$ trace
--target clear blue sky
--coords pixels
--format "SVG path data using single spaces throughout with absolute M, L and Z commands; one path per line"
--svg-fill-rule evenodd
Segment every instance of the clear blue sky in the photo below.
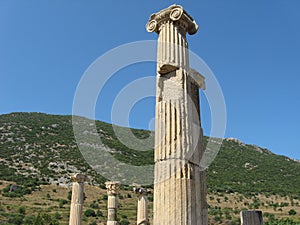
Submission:
M 236 137 L 244 142 L 266 147 L 276 153 L 300 159 L 300 94 L 299 90 L 300 82 L 300 0 L 245 1 L 237 0 L 189 0 L 175 2 L 182 5 L 194 18 L 200 26 L 198 34 L 188 37 L 190 49 L 201 57 L 210 67 L 219 81 L 225 98 L 227 110 L 227 124 L 226 137 Z M 24 112 L 43 112 L 53 114 L 71 114 L 74 94 L 78 83 L 84 72 L 93 61 L 110 49 L 129 42 L 151 39 L 155 40 L 157 36 L 146 32 L 145 25 L 150 15 L 174 3 L 173 1 L 149 1 L 131 0 L 127 1 L 63 0 L 42 1 L 38 0 L 0 0 L 0 114 L 19 111 Z M 129 82 L 143 76 L 155 75 L 155 67 L 153 62 L 126 68 L 113 77 L 97 106 L 97 119 L 110 121 L 110 109 L 115 96 L 121 88 Z M 149 120 L 154 116 L 154 100 L 150 98 L 140 102 L 132 111 L 130 126 L 147 129 Z M 209 114 L 204 98 L 203 103 L 202 116 L 205 132 L 209 134 Z

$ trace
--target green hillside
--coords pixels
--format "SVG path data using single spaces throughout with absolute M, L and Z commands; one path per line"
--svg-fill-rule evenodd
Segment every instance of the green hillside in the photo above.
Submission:
M 13 113 L 0 116 L 0 126 L 1 176 L 8 180 L 13 180 L 18 181 L 16 177 L 10 175 L 16 172 L 20 177 L 27 176 L 40 181 L 47 182 L 55 180 L 59 183 L 59 178 L 64 181 L 62 178 L 68 179 L 70 174 L 79 171 L 87 173 L 94 178 L 96 182 L 101 183 L 104 181 L 101 177 L 97 175 L 83 159 L 74 138 L 72 126 L 72 116 L 49 115 L 40 113 Z M 212 192 L 216 191 L 221 192 L 262 193 L 300 196 L 300 163 L 283 156 L 279 156 L 272 153 L 266 149 L 251 145 L 247 145 L 233 139 L 225 139 L 222 144 L 221 150 L 207 172 L 208 189 Z M 120 143 L 115 135 L 111 125 L 103 122 L 97 121 L 97 129 L 100 130 L 103 137 L 102 142 L 111 149 L 117 149 L 116 153 L 112 153 L 115 157 L 124 162 L 138 165 L 153 164 L 153 151 L 140 151 L 132 150 Z M 144 138 L 150 135 L 149 131 L 131 129 L 138 138 Z
M 1 180 L 14 182 L 20 187 L 14 192 L 10 192 L 8 187 L 1 189 L 3 197 L 21 197 L 38 189 L 41 184 L 46 185 L 50 184 L 64 186 L 70 183 L 69 176 L 74 173 L 79 172 L 87 174 L 91 179 L 89 183 L 103 188 L 104 178 L 95 172 L 83 158 L 74 139 L 71 116 L 51 115 L 39 113 L 13 113 L 0 116 L 0 172 Z M 270 196 L 281 196 L 291 202 L 295 199 L 300 199 L 300 163 L 287 157 L 276 155 L 270 151 L 257 146 L 244 144 L 235 139 L 224 139 L 222 145 L 221 150 L 212 164 L 207 170 L 207 186 L 211 196 L 223 196 L 223 201 L 227 201 L 224 195 L 234 194 L 254 199 L 252 204 L 245 204 L 245 208 L 255 208 L 255 200 L 259 195 Z M 98 121 L 96 122 L 98 133 L 104 145 L 114 157 L 121 161 L 137 166 L 142 165 L 153 164 L 153 150 L 145 151 L 132 150 L 121 143 L 115 135 L 111 124 Z M 153 135 L 150 131 L 131 129 L 135 136 L 142 139 Z M 211 201 L 215 204 L 219 203 L 214 201 L 212 197 Z M 267 203 L 272 207 L 272 203 Z
M 251 145 L 246 145 L 240 142 L 224 140 L 221 149 L 215 160 L 209 168 L 207 176 L 208 181 L 208 185 L 211 191 L 223 191 L 228 192 L 253 193 L 278 194 L 283 196 L 290 195 L 300 197 L 300 163 L 284 156 L 275 155 L 268 150 Z

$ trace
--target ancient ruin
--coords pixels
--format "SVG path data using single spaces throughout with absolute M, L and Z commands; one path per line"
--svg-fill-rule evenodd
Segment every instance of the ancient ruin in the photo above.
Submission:
M 208 225 L 206 195 L 206 186 L 204 170 L 200 165 L 200 161 L 204 153 L 202 129 L 200 121 L 199 96 L 199 88 L 204 88 L 204 78 L 194 70 L 190 69 L 189 64 L 189 58 L 188 45 L 185 33 L 194 34 L 198 31 L 198 26 L 191 16 L 179 5 L 173 5 L 169 7 L 151 15 L 146 27 L 149 32 L 156 32 L 158 35 L 157 70 L 156 113 L 155 144 L 155 170 L 154 193 L 154 213 L 153 224 L 158 225 L 164 225 L 168 224 L 177 225 Z
M 241 221 L 241 225 L 263 225 L 263 220 L 262 211 L 256 210 L 250 210 L 248 211 L 244 211 L 240 212 Z
M 188 45 L 186 37 L 186 33 L 191 35 L 197 32 L 198 26 L 191 16 L 179 5 L 173 5 L 169 7 L 151 15 L 146 27 L 149 32 L 156 32 L 158 35 L 156 105 L 155 150 L 155 165 L 153 225 L 208 225 L 206 194 L 206 185 L 204 169 L 200 163 L 204 154 L 203 135 L 200 119 L 199 89 L 205 89 L 204 77 L 196 71 L 190 68 Z M 108 212 L 107 217 L 107 225 L 117 225 L 118 195 L 121 183 L 109 180 L 106 184 L 108 198 L 107 205 Z M 80 224 L 83 195 L 83 177 L 76 175 L 73 191 L 70 221 L 70 225 Z M 140 187 L 134 190 L 138 196 L 137 225 L 149 225 L 147 195 L 149 191 Z
M 148 198 L 147 196 L 150 191 L 146 189 L 139 187 L 135 188 L 134 187 L 134 192 L 137 194 L 138 198 L 137 215 L 137 225 L 150 225 L 148 217 Z
M 108 212 L 107 221 L 107 225 L 118 225 L 117 218 L 118 199 L 118 196 L 120 188 L 120 183 L 118 182 L 110 181 L 105 183 L 106 185 L 108 198 L 107 203 Z
M 82 210 L 84 198 L 84 182 L 87 181 L 87 177 L 85 175 L 81 174 L 76 174 L 72 176 L 71 177 L 72 182 L 73 180 L 72 193 L 71 201 L 70 214 L 69 225 L 81 225 L 82 223 Z

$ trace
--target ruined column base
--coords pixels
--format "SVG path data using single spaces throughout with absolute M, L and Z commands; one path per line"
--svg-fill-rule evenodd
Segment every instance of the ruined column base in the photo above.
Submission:
M 263 220 L 262 211 L 256 210 L 250 210 L 248 211 L 243 211 L 240 213 L 241 219 L 241 225 L 263 225 Z
M 118 225 L 120 224 L 116 221 L 107 221 L 107 225 Z

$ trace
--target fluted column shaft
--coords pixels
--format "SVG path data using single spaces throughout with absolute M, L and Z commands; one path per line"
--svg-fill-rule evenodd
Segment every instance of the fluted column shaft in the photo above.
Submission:
M 187 49 L 188 45 L 186 39 L 185 31 L 181 29 L 172 22 L 174 21 L 166 21 L 161 24 L 159 36 L 158 40 L 157 65 L 157 71 L 161 74 L 165 74 L 169 72 L 173 71 L 179 68 L 183 68 L 187 70 L 189 65 L 188 53 Z
M 196 33 L 198 27 L 191 17 L 179 5 L 173 5 L 168 8 L 161 11 L 151 16 L 147 25 L 148 32 L 158 32 L 157 77 L 156 111 L 155 146 L 155 172 L 154 195 L 154 212 L 153 225 L 164 225 L 168 224 L 177 225 L 207 225 L 206 183 L 204 171 L 200 166 L 200 161 L 204 153 L 203 138 L 202 130 L 200 122 L 199 95 L 198 89 L 204 86 L 203 77 L 195 71 L 189 68 L 189 59 L 186 38 L 186 31 L 190 34 Z
M 151 192 L 146 189 L 142 188 L 135 188 L 134 190 L 138 197 L 137 217 L 137 225 L 149 225 L 148 212 L 148 193 Z
M 118 199 L 118 195 L 120 186 L 120 183 L 118 182 L 108 182 L 104 183 L 106 184 L 108 199 L 107 204 L 108 212 L 107 221 L 107 225 L 118 225 L 117 218 Z
M 263 220 L 262 211 L 256 210 L 251 210 L 249 211 L 244 211 L 240 212 L 241 221 L 241 225 L 263 225 Z
M 82 223 L 82 210 L 84 198 L 84 183 L 86 180 L 86 176 L 85 176 L 81 174 L 77 174 L 71 177 L 71 178 L 73 181 L 72 192 L 71 203 L 70 212 L 69 225 L 81 225 Z

